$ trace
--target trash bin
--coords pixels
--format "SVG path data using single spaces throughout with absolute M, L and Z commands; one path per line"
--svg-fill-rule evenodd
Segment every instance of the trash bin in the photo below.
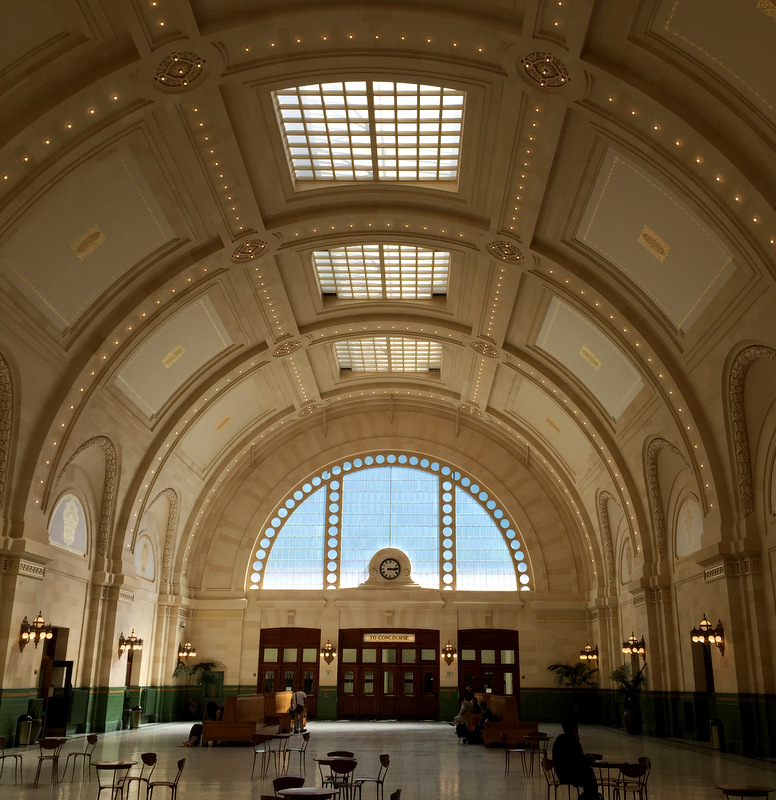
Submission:
M 716 719 L 712 719 L 709 723 L 710 739 L 711 745 L 713 750 L 722 750 L 722 724 L 720 720 Z
M 31 743 L 32 721 L 32 716 L 25 714 L 19 716 L 17 720 L 17 724 L 15 742 L 16 746 L 28 745 Z
M 137 729 L 140 727 L 142 711 L 142 706 L 135 706 L 131 708 L 130 721 L 130 729 Z

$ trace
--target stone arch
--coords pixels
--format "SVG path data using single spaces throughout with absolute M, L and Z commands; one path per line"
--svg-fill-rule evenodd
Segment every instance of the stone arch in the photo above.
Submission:
M 734 452 L 734 459 L 737 475 L 739 496 L 744 517 L 750 516 L 754 509 L 753 481 L 750 446 L 744 411 L 744 389 L 747 373 L 752 364 L 759 359 L 766 359 L 776 361 L 776 350 L 763 345 L 752 345 L 741 350 L 736 356 L 731 367 L 728 382 L 728 395 L 730 422 Z
M 57 482 L 61 479 L 68 466 L 81 454 L 93 447 L 99 447 L 103 452 L 105 460 L 105 467 L 97 542 L 97 551 L 102 556 L 107 555 L 114 508 L 118 476 L 117 467 L 117 456 L 116 449 L 113 443 L 108 437 L 100 435 L 92 438 L 81 444 L 68 459 L 60 471 Z
M 685 467 L 689 468 L 689 464 L 677 447 L 667 440 L 660 437 L 654 437 L 646 446 L 644 456 L 644 468 L 651 516 L 659 560 L 663 559 L 667 552 L 666 529 L 665 515 L 658 471 L 658 454 L 665 449 L 679 457 Z

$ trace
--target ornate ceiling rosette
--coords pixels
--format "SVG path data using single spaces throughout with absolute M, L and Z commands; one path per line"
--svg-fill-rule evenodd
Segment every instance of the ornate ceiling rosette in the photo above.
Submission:
M 489 242 L 487 248 L 488 252 L 496 259 L 503 262 L 517 263 L 524 258 L 523 253 L 511 242 L 500 240 Z
M 491 343 L 485 340 L 480 339 L 476 340 L 470 341 L 470 346 L 477 352 L 489 358 L 499 358 L 501 354 L 500 350 Z
M 298 414 L 299 417 L 305 417 L 310 416 L 320 410 L 324 408 L 324 404 L 312 401 L 303 406 L 299 411 Z
M 201 81 L 206 63 L 205 59 L 192 52 L 184 51 L 176 51 L 168 55 L 158 64 L 154 78 L 155 83 L 158 88 L 173 91 L 183 91 L 193 88 Z
M 531 82 L 544 89 L 559 88 L 564 86 L 571 80 L 567 69 L 563 62 L 552 54 L 545 52 L 535 52 L 529 54 L 521 61 L 524 76 Z
M 231 257 L 232 262 L 237 263 L 242 263 L 253 260 L 264 254 L 268 247 L 268 243 L 258 238 L 251 238 L 243 242 L 232 252 Z
M 287 356 L 294 352 L 302 346 L 302 341 L 295 339 L 288 339 L 276 345 L 272 353 L 273 357 L 280 358 Z

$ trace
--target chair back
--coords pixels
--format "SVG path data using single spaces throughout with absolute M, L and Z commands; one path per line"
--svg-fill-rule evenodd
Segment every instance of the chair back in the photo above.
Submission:
M 157 754 L 154 752 L 149 752 L 141 754 L 141 763 L 142 761 L 141 771 L 138 779 L 145 782 L 149 782 L 155 769 L 157 762 Z M 146 767 L 150 768 L 146 775 Z
M 544 756 L 541 760 L 542 771 L 547 783 L 549 793 L 549 787 L 556 787 L 560 784 L 554 771 L 554 765 L 552 760 Z
M 187 759 L 183 758 L 178 760 L 177 764 L 178 772 L 173 782 L 175 786 L 177 786 Z
M 354 758 L 354 752 L 350 751 L 332 751 L 327 753 L 327 757 L 333 757 Z
M 48 758 L 57 757 L 66 740 L 63 738 L 48 737 L 39 740 L 38 742 L 41 752 L 41 757 Z M 48 751 L 52 751 L 52 755 L 48 756 L 43 755 L 43 750 Z
M 643 784 L 646 788 L 646 786 L 651 769 L 651 759 L 648 757 L 639 757 L 637 760 L 639 764 L 645 766 L 646 770 L 643 780 Z
M 401 789 L 396 789 L 390 796 L 390 800 L 400 800 L 401 794 Z
M 302 787 L 306 781 L 303 777 L 293 776 L 282 776 L 274 779 L 273 782 L 273 788 L 276 795 L 281 790 L 285 789 Z
M 94 750 L 98 740 L 98 736 L 95 734 L 89 734 L 86 739 L 87 743 L 86 747 L 84 751 L 85 755 L 91 756 Z
M 638 763 L 634 764 L 624 763 L 620 765 L 620 773 L 625 779 L 636 780 L 639 786 L 643 786 L 646 774 L 648 769 L 646 764 Z
M 330 767 L 333 774 L 341 775 L 345 777 L 353 773 L 357 765 L 356 759 L 341 758 L 341 759 L 331 762 Z

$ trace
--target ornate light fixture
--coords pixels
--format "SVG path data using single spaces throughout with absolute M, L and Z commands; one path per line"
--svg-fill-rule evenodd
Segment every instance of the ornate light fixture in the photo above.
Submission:
M 40 611 L 31 624 L 26 615 L 21 624 L 19 642 L 20 651 L 22 651 L 28 642 L 32 641 L 37 649 L 40 641 L 44 639 L 51 639 L 53 636 L 53 630 L 51 625 L 46 624 L 41 612 Z
M 327 644 L 322 647 L 319 654 L 323 657 L 327 664 L 331 664 L 333 660 L 336 655 L 336 648 L 331 644 L 330 640 L 327 640 Z
M 451 665 L 458 655 L 456 649 L 451 643 L 449 639 L 447 643 L 442 649 L 441 654 L 442 658 L 448 666 Z
M 637 640 L 633 631 L 631 635 L 623 644 L 622 647 L 622 651 L 624 654 L 637 655 L 641 656 L 646 662 L 646 653 L 644 636 L 642 635 L 641 639 Z
M 599 654 L 597 645 L 591 647 L 588 642 L 582 650 L 581 648 L 579 655 L 580 660 L 585 661 L 593 661 L 598 662 Z
M 120 635 L 119 641 L 118 656 L 121 657 L 126 651 L 138 651 L 143 649 L 143 640 L 136 636 L 133 628 L 130 635 L 128 637 L 124 637 L 123 631 Z
M 190 656 L 197 657 L 196 648 L 188 641 L 184 644 L 179 643 L 178 659 L 187 658 Z
M 693 628 L 691 632 L 692 642 L 704 644 L 715 644 L 720 650 L 722 655 L 724 655 L 725 644 L 724 635 L 724 629 L 720 619 L 715 628 L 704 613 L 703 617 L 697 628 Z

